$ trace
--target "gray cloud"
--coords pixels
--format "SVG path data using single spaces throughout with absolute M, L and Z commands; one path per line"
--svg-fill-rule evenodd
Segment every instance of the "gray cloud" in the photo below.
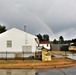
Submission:
M 35 35 L 39 33 L 45 34 L 43 33 L 45 33 L 50 35 L 51 39 L 54 39 L 55 38 L 53 34 L 54 34 L 55 34 L 57 38 L 61 35 L 65 37 L 65 39 L 70 39 L 74 37 L 75 39 L 75 33 L 73 35 L 72 32 L 75 32 L 76 32 L 76 1 L 74 0 L 0 0 L 0 23 L 6 25 L 7 29 L 9 29 L 15 27 L 21 29 L 22 31 L 25 24 L 27 27 L 27 32 L 31 33 Z M 71 34 L 71 38 L 69 38 L 69 31 L 70 31 L 72 35 Z M 53 30 L 53 33 L 52 32 Z

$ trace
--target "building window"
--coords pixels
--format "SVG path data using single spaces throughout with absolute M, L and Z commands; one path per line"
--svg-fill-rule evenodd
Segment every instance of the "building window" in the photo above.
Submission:
M 38 46 L 39 48 L 39 43 Z
M 48 48 L 48 43 L 47 46 Z
M 12 42 L 13 41 L 9 40 L 7 42 L 7 47 L 11 48 L 12 46 Z

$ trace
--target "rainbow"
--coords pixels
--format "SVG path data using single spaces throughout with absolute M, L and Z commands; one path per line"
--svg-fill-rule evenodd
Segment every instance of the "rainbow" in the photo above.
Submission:
M 42 27 L 45 27 L 50 33 L 51 34 L 52 34 L 53 39 L 56 39 L 57 38 L 56 35 L 51 28 L 49 28 L 47 24 L 35 13 L 30 13 L 30 11 L 28 9 L 27 12 L 31 15 L 36 19 L 38 19 L 36 20 L 40 22 L 38 23 L 42 23 L 40 24 L 44 26 Z
M 41 24 L 42 26 L 43 24 L 43 28 L 44 27 L 51 33 L 53 38 L 56 39 L 57 38 L 55 34 L 52 29 L 48 27 L 48 26 L 39 16 L 35 15 L 35 17 Z

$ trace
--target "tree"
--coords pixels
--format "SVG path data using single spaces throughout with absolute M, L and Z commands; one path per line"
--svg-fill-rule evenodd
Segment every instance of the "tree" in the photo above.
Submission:
M 63 36 L 60 36 L 59 39 L 59 41 L 61 44 L 64 43 L 64 39 Z
M 76 39 L 72 39 L 72 43 L 76 43 Z
M 55 38 L 53 41 L 53 44 L 58 44 L 58 42 Z
M 49 41 L 49 35 L 45 34 L 43 36 L 43 41 Z
M 40 34 L 37 35 L 37 36 L 39 40 L 39 41 L 43 41 L 42 35 Z
M 0 33 L 2 33 L 6 31 L 6 26 L 1 26 L 0 24 Z
M 49 35 L 45 34 L 44 35 L 38 34 L 37 36 L 40 42 L 41 41 L 49 41 Z

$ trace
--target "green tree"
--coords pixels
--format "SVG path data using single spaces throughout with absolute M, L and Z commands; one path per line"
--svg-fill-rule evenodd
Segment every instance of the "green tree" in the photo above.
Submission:
M 43 41 L 49 41 L 49 35 L 45 34 L 43 36 Z
M 37 36 L 39 40 L 39 41 L 43 41 L 42 35 L 40 34 L 37 35 Z
M 59 41 L 62 45 L 64 43 L 64 39 L 63 36 L 61 36 L 59 37 Z
M 72 43 L 76 43 L 76 39 L 72 39 Z
M 49 35 L 45 34 L 44 35 L 38 34 L 39 35 L 35 35 L 38 37 L 39 41 L 49 41 Z
M 53 44 L 58 44 L 58 42 L 55 38 L 53 41 Z
M 1 26 L 0 24 L 0 33 L 2 33 L 6 31 L 6 26 Z

